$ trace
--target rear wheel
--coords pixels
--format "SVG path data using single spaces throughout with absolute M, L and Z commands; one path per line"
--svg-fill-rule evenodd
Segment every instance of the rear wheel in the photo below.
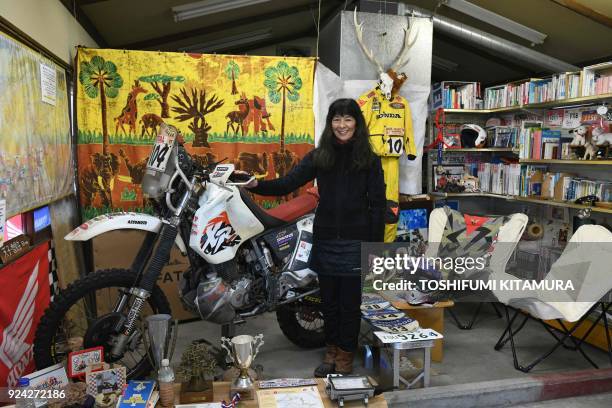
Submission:
M 126 367 L 128 379 L 141 378 L 150 372 L 151 368 L 142 339 L 144 317 L 158 313 L 171 314 L 170 306 L 162 290 L 156 285 L 142 310 L 130 341 L 126 347 L 125 353 L 118 359 L 110 359 L 113 337 L 116 333 L 116 323 L 125 317 L 121 313 L 112 313 L 122 293 L 126 293 L 136 280 L 136 273 L 126 269 L 99 270 L 71 284 L 56 297 L 41 319 L 36 332 L 34 343 L 34 357 L 37 369 L 41 369 L 65 360 L 71 348 L 71 343 L 82 343 L 82 348 L 104 346 L 105 362 L 116 362 Z M 131 308 L 131 299 L 123 309 L 124 315 Z
M 325 346 L 325 341 L 323 327 L 323 316 L 320 310 L 320 305 L 321 299 L 317 296 L 307 296 L 294 302 L 279 306 L 276 311 L 277 319 L 281 330 L 286 337 L 292 342 L 302 348 L 319 348 Z

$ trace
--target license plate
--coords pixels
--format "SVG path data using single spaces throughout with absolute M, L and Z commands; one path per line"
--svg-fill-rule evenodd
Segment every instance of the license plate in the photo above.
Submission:
M 373 333 L 379 338 L 382 343 L 400 343 L 431 340 L 444 338 L 441 334 L 432 329 L 423 329 L 421 328 L 412 332 L 404 333 L 390 333 L 379 331 Z

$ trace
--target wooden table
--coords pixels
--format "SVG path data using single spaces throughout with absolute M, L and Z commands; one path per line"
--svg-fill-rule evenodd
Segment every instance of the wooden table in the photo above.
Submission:
M 213 382 L 214 401 L 220 402 L 223 400 L 229 401 L 230 382 Z M 337 407 L 337 404 L 329 399 L 325 391 L 323 379 L 316 379 L 320 395 L 325 407 L 328 408 L 333 408 Z M 368 408 L 387 408 L 388 406 L 384 396 L 381 394 L 370 399 L 369 400 Z M 257 398 L 253 400 L 243 400 L 238 403 L 238 408 L 243 408 L 258 407 Z M 348 401 L 343 405 L 346 407 L 364 407 L 363 403 L 359 401 Z M 180 384 L 175 384 L 176 391 L 175 398 L 176 404 L 179 404 L 180 388 Z M 162 407 L 158 402 L 157 407 Z
M 405 300 L 397 298 L 393 292 L 387 291 L 379 293 L 396 308 L 404 312 L 412 318 L 417 320 L 421 328 L 431 328 L 444 336 L 444 308 L 455 306 L 453 301 L 443 301 L 437 302 L 432 305 L 425 305 L 415 306 L 408 304 Z M 442 362 L 443 358 L 443 339 L 434 340 L 434 345 L 431 351 L 431 357 L 433 362 Z

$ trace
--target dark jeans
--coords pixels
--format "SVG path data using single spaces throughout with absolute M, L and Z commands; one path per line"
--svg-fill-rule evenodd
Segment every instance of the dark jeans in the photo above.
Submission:
M 331 276 L 319 275 L 320 290 L 322 301 L 322 309 L 324 320 L 325 341 L 329 345 L 335 345 L 347 352 L 353 352 L 357 349 L 358 339 L 360 329 L 361 315 L 360 307 L 361 303 L 361 278 L 359 274 L 346 276 Z

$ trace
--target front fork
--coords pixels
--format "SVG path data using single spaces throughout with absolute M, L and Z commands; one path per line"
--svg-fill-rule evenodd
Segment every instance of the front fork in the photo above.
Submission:
M 188 189 L 184 194 L 172 217 L 163 223 L 159 235 L 156 247 L 150 260 L 146 266 L 146 271 L 139 278 L 139 287 L 130 288 L 130 294 L 124 293 L 118 303 L 115 311 L 119 312 L 127 305 L 130 295 L 135 298 L 126 319 L 121 321 L 120 326 L 111 351 L 112 358 L 121 358 L 130 339 L 139 316 L 144 305 L 151 294 L 164 266 L 168 263 L 171 250 L 178 234 L 181 215 L 193 195 L 197 195 L 200 184 L 198 178 L 194 177 L 191 181 L 192 188 Z M 133 265 L 144 271 L 146 257 L 151 251 L 143 247 L 139 252 Z

